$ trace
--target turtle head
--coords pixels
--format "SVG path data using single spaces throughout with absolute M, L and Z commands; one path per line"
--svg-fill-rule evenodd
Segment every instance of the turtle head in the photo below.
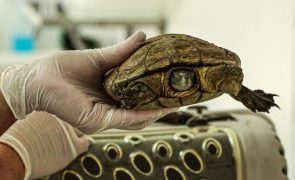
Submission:
M 237 95 L 240 91 L 243 79 L 243 75 L 242 70 L 241 68 L 235 65 L 229 65 L 224 64 L 220 65 L 212 66 L 207 66 L 199 68 L 200 79 L 201 89 L 202 91 L 210 93 L 221 92 L 233 95 Z

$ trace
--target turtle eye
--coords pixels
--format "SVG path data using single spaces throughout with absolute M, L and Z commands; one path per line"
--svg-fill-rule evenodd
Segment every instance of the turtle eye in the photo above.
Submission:
M 188 90 L 193 86 L 195 79 L 195 74 L 193 72 L 186 70 L 177 70 L 179 71 L 174 71 L 170 76 L 170 85 L 172 86 L 173 90 L 178 91 L 184 91 Z

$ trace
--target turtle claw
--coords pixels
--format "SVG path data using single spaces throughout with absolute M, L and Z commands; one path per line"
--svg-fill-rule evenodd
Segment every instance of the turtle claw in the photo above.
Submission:
M 269 93 L 265 93 L 264 91 L 260 90 L 255 90 L 253 91 L 244 86 L 242 86 L 240 91 L 237 96 L 231 96 L 235 99 L 241 102 L 248 108 L 252 111 L 255 112 L 265 112 L 269 113 L 270 108 L 274 106 L 280 109 L 280 107 L 275 103 L 274 98 L 275 96 L 279 96 L 278 95 Z

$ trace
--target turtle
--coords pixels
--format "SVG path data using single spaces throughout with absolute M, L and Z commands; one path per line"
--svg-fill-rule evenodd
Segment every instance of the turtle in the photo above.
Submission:
M 251 90 L 242 84 L 244 75 L 242 71 L 240 58 L 236 53 L 203 40 L 186 34 L 163 34 L 146 40 L 141 47 L 132 54 L 124 63 L 107 73 L 104 82 L 104 87 L 108 95 L 121 105 L 121 107 L 139 110 L 149 110 L 154 109 L 179 107 L 207 101 L 220 96 L 225 93 L 244 104 L 249 109 L 254 112 L 268 112 L 271 107 L 279 107 L 274 100 L 276 94 L 266 93 L 262 90 Z

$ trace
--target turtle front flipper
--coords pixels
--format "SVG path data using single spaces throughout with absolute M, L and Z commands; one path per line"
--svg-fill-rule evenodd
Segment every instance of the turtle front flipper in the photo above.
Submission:
M 269 109 L 274 106 L 278 108 L 280 107 L 274 102 L 274 96 L 279 96 L 275 94 L 265 93 L 264 91 L 260 90 L 255 90 L 253 91 L 242 85 L 238 95 L 231 95 L 233 98 L 241 102 L 248 108 L 252 111 L 255 112 L 269 112 Z

